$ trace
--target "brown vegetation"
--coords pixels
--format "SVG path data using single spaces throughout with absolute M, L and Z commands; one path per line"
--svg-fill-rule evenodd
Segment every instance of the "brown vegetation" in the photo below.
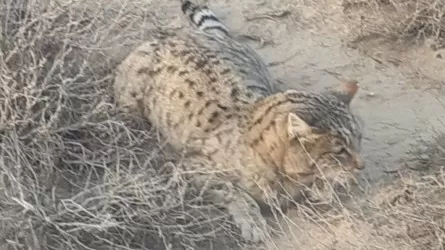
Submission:
M 145 35 L 143 29 L 148 35 L 151 21 L 142 22 L 150 6 L 141 2 L 124 6 L 118 2 L 94 1 L 60 4 L 53 1 L 31 1 L 19 6 L 19 1 L 3 3 L 1 14 L 2 21 L 0 95 L 0 171 L 1 175 L 0 188 L 0 249 L 126 249 L 167 248 L 172 240 L 178 245 L 193 246 L 224 226 L 225 215 L 200 202 L 199 198 L 190 190 L 180 171 L 167 161 L 168 154 L 155 133 L 145 121 L 116 112 L 111 89 L 114 67 L 124 54 Z
M 192 189 L 170 159 L 176 158 L 162 142 L 155 130 L 145 121 L 116 111 L 111 88 L 114 68 L 128 52 L 147 37 L 158 22 L 149 1 L 100 1 L 2 0 L 1 4 L 0 111 L 0 249 L 212 249 L 235 249 L 242 246 L 226 213 L 202 201 L 199 193 Z M 362 197 L 350 197 L 352 205 L 334 204 L 328 212 L 321 212 L 302 205 L 298 209 L 297 234 L 294 238 L 285 232 L 287 227 L 296 227 L 292 218 L 284 218 L 285 226 L 276 234 L 287 236 L 293 249 L 329 249 L 324 240 L 334 240 L 338 249 L 443 249 L 445 237 L 445 171 L 445 138 L 439 136 L 433 144 L 422 152 L 412 153 L 421 156 L 409 170 L 397 173 L 382 188 L 368 192 Z M 444 41 L 444 1 L 425 0 L 421 1 L 369 1 L 365 4 L 384 14 L 383 7 L 402 13 L 404 18 L 370 30 L 388 35 L 397 34 L 403 37 L 431 37 L 443 45 Z M 391 20 L 399 15 L 386 15 L 379 18 Z M 265 244 L 270 249 L 277 245 L 272 241 Z
M 434 50 L 445 46 L 445 2 L 441 0 L 343 0 L 344 11 L 347 16 L 355 20 L 357 34 L 359 37 L 368 36 L 383 36 L 394 39 L 402 39 L 406 42 L 423 42 L 427 39 Z

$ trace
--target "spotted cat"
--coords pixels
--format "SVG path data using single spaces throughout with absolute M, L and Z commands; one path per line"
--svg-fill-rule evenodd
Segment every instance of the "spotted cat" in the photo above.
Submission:
M 319 93 L 291 90 L 280 92 L 274 92 L 268 71 L 257 54 L 231 37 L 229 32 L 207 8 L 183 1 L 182 10 L 198 28 L 191 32 L 183 32 L 164 30 L 157 31 L 153 39 L 141 45 L 118 66 L 114 85 L 117 104 L 122 110 L 146 117 L 168 140 L 175 149 L 185 151 L 184 165 L 197 187 L 203 188 L 213 202 L 226 207 L 245 239 L 256 242 L 267 236 L 267 224 L 260 211 L 259 204 L 277 202 L 283 206 L 287 204 L 286 197 L 298 197 L 303 189 L 318 179 L 338 180 L 339 173 L 350 172 L 364 167 L 360 154 L 363 125 L 360 119 L 352 113 L 349 106 L 356 93 L 358 86 L 356 82 L 341 83 L 338 88 Z

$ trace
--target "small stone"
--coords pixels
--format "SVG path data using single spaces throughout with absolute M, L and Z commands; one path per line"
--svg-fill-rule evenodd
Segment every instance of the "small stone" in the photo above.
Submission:
M 367 95 L 371 97 L 374 97 L 375 95 L 375 93 L 373 92 L 368 92 Z

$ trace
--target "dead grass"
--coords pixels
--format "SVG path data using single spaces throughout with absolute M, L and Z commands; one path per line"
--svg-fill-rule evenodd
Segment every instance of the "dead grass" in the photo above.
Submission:
M 174 166 L 174 156 L 146 121 L 118 112 L 114 104 L 112 90 L 113 68 L 131 49 L 149 36 L 151 31 L 159 25 L 163 13 L 155 10 L 149 1 L 102 1 L 3 0 L 1 4 L 0 109 L 0 249 L 235 249 L 244 247 L 226 213 L 205 202 L 189 184 L 180 169 Z M 258 249 L 444 249 L 445 175 L 443 168 L 445 161 L 445 137 L 439 137 L 435 144 L 422 153 L 425 167 L 415 170 L 403 171 L 380 189 L 367 190 L 359 196 L 350 194 L 347 201 L 334 202 L 322 210 L 318 204 L 299 205 L 297 210 L 281 220 L 281 226 L 276 226 L 276 234 L 282 238 L 272 239 Z
M 193 248 L 212 238 L 215 243 L 224 242 L 224 238 L 213 239 L 218 231 L 227 231 L 222 234 L 231 237 L 231 226 L 227 223 L 226 215 L 210 205 L 203 204 L 184 178 L 184 174 L 168 160 L 171 155 L 145 121 L 119 113 L 114 106 L 111 84 L 115 65 L 139 42 L 148 36 L 157 23 L 150 5 L 143 1 L 132 1 L 126 4 L 119 1 L 11 1 L 2 1 L 1 11 L 0 104 L 0 241 L 1 249 L 173 249 L 187 246 Z
M 351 30 L 359 39 L 372 36 L 382 36 L 393 39 L 399 39 L 409 43 L 416 42 L 423 42 L 427 41 L 433 49 L 438 49 L 445 46 L 445 2 L 441 0 L 347 0 L 343 1 L 344 12 L 349 18 L 353 19 Z

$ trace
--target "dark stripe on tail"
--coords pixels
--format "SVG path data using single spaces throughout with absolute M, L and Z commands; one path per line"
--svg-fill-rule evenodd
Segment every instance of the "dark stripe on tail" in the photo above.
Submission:
M 182 6 L 181 4 L 181 9 L 184 14 L 188 16 L 191 22 L 200 30 L 204 32 L 216 35 L 222 36 L 226 36 L 230 37 L 229 31 L 214 13 L 206 6 L 201 6 L 193 4 L 190 0 L 181 0 Z

